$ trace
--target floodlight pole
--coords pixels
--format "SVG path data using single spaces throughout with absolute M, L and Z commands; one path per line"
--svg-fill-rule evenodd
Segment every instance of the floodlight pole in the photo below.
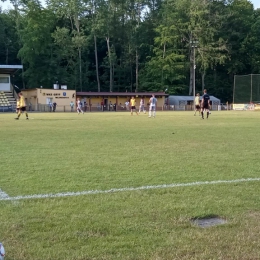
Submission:
M 192 50 L 193 50 L 193 79 L 192 83 L 193 87 L 193 98 L 194 98 L 193 100 L 194 112 L 196 108 L 195 107 L 195 99 L 196 93 L 195 95 L 196 88 L 195 84 L 196 68 L 196 53 L 195 51 L 198 46 L 198 41 L 196 40 L 191 40 L 190 42 Z
M 252 103 L 253 87 L 252 82 L 252 77 L 253 75 L 251 73 L 251 90 L 250 99 L 250 103 Z
M 233 105 L 235 102 L 234 103 L 235 100 L 235 93 L 236 79 L 236 75 L 234 75 L 234 80 L 233 93 Z
M 196 62 L 195 58 L 196 60 L 195 53 L 196 55 L 195 51 L 195 47 L 193 47 L 193 58 L 194 56 L 193 61 L 193 96 L 194 100 L 193 98 L 194 102 L 194 112 L 195 110 L 195 95 L 196 97 L 195 90 L 195 83 L 196 69 Z

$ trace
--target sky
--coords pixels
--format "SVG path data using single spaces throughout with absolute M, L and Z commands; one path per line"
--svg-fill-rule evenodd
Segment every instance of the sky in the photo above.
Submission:
M 7 9 L 12 8 L 12 6 L 8 0 L 4 2 L 4 3 L 0 0 L 0 7 L 2 7 L 2 9 Z M 260 8 L 260 0 L 251 0 L 251 1 L 253 4 L 255 9 Z M 43 0 L 42 2 L 44 2 Z

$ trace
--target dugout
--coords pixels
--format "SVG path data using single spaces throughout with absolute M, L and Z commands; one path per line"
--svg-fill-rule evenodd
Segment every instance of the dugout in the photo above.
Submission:
M 114 104 L 116 107 L 116 111 L 126 111 L 130 108 L 125 105 L 126 101 L 130 101 L 131 97 L 134 96 L 136 100 L 136 109 L 139 109 L 140 99 L 142 98 L 144 99 L 145 109 L 148 110 L 149 104 L 149 100 L 153 93 L 157 99 L 157 109 L 162 109 L 165 103 L 165 99 L 169 95 L 164 92 L 77 92 L 75 96 L 81 100 L 82 104 L 86 103 L 88 111 L 114 111 Z M 110 104 L 113 104 L 111 109 Z
M 166 101 L 168 107 L 172 110 L 178 110 L 183 111 L 190 110 L 194 110 L 194 97 L 192 96 L 180 96 L 170 95 Z M 211 104 L 211 110 L 218 110 L 218 106 L 220 106 L 220 99 L 217 98 L 213 96 L 210 96 Z M 202 96 L 200 96 L 200 101 L 202 98 Z

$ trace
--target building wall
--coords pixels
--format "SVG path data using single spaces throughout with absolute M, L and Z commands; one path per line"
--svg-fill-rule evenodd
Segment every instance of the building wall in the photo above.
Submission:
M 6 74 L 0 74 L 0 91 L 11 91 L 10 80 L 10 75 Z
M 28 90 L 24 90 L 22 91 L 27 103 L 27 106 L 31 103 L 33 110 L 48 111 L 48 105 L 51 101 L 51 103 L 57 102 L 57 107 L 56 111 L 69 111 L 70 109 L 70 102 L 73 101 L 75 105 L 76 99 L 76 94 L 75 90 L 50 89 L 30 89 Z
M 49 104 L 49 102 L 53 103 L 56 102 L 58 106 L 69 106 L 71 101 L 76 102 L 76 94 L 75 90 L 71 90 L 53 89 L 37 89 L 37 92 L 38 104 Z

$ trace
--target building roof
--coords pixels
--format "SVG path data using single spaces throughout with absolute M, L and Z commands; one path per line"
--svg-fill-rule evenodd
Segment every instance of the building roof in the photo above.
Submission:
M 64 91 L 62 92 L 70 91 L 74 91 L 75 93 L 75 90 L 65 89 L 61 89 L 47 88 L 31 88 L 27 89 L 21 89 L 21 91 L 34 91 L 40 89 L 38 90 L 48 91 L 52 90 L 59 91 Z
M 178 96 L 170 95 L 169 98 L 171 100 L 186 101 L 193 101 L 194 99 L 194 97 L 192 96 Z M 210 100 L 213 101 L 219 101 L 221 100 L 213 96 L 210 96 Z M 200 96 L 200 99 L 202 99 L 202 96 Z
M 151 96 L 153 93 L 156 96 L 167 96 L 169 95 L 164 93 L 166 92 L 76 92 L 77 96 Z
M 0 74 L 12 74 L 16 72 L 17 70 L 22 69 L 23 69 L 23 65 L 0 65 Z

